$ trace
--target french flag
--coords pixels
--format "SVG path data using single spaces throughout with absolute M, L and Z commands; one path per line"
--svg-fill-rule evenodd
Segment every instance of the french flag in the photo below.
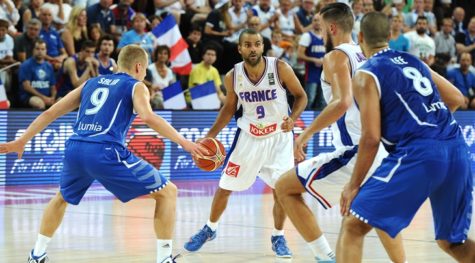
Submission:
M 170 47 L 171 52 L 170 57 L 171 67 L 174 72 L 180 75 L 189 75 L 191 71 L 192 67 L 191 57 L 190 56 L 187 49 L 188 45 L 181 35 L 179 28 L 177 24 L 173 15 L 169 15 L 164 18 L 164 20 L 153 29 L 152 32 L 155 36 L 159 45 L 165 45 Z
M 163 97 L 164 103 L 163 101 L 164 109 L 184 109 L 187 107 L 184 95 L 182 90 L 180 81 L 178 81 L 174 83 L 167 87 L 162 90 Z
M 211 80 L 203 84 L 192 87 L 189 88 L 190 93 L 192 100 L 191 102 L 193 109 L 207 109 L 205 110 L 214 109 L 219 109 L 221 105 L 217 93 L 215 86 L 214 81 Z
M 7 99 L 6 92 L 5 88 L 3 84 L 0 79 L 0 109 L 8 109 L 10 106 L 9 100 Z

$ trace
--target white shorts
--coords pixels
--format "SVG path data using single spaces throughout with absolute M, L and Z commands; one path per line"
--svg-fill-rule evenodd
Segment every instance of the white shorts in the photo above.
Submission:
M 289 132 L 286 133 L 282 132 L 272 136 L 264 138 L 257 138 L 239 129 L 236 133 L 233 144 L 227 156 L 219 184 L 222 189 L 234 191 L 240 191 L 248 189 L 255 181 L 258 176 L 268 185 L 273 189 L 278 178 L 283 174 L 294 167 L 293 144 L 293 133 Z
M 328 209 L 334 204 L 338 202 L 339 195 L 330 194 L 328 184 L 335 185 L 338 187 L 337 191 L 341 191 L 344 185 L 349 182 L 356 162 L 358 146 L 348 146 L 346 147 L 337 148 L 334 152 L 324 153 L 320 154 L 297 165 L 296 170 L 297 176 L 308 193 L 314 197 L 324 208 Z M 372 174 L 381 163 L 383 159 L 387 156 L 387 153 L 382 145 L 380 145 L 377 155 L 368 173 L 368 174 Z M 319 186 L 315 185 L 318 180 Z M 334 199 L 327 198 L 327 196 L 331 197 Z

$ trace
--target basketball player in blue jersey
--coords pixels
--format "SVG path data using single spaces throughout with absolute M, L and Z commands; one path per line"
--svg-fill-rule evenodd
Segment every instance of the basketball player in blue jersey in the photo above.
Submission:
M 186 151 L 198 156 L 203 154 L 202 149 L 182 136 L 167 122 L 153 113 L 149 103 L 149 91 L 141 81 L 145 78 L 148 61 L 147 53 L 140 46 L 130 45 L 122 48 L 118 59 L 119 73 L 93 78 L 78 87 L 35 119 L 22 136 L 16 140 L 5 144 L 0 144 L 0 153 L 17 152 L 20 159 L 26 143 L 57 118 L 79 107 L 78 117 L 74 127 L 74 133 L 66 143 L 64 165 L 60 180 L 60 191 L 52 198 L 44 212 L 37 241 L 28 259 L 29 263 L 46 263 L 46 247 L 61 222 L 68 204 L 77 205 L 94 180 L 98 181 L 121 201 L 126 202 L 137 197 L 147 194 L 156 201 L 154 217 L 154 227 L 157 240 L 157 262 L 174 262 L 171 256 L 177 191 L 176 186 L 163 177 L 153 166 L 131 153 L 125 146 L 125 135 L 137 113 L 145 123 L 163 136 L 182 146 Z
M 409 224 L 417 211 L 428 197 L 430 201 L 434 220 L 435 236 L 438 246 L 459 262 L 475 262 L 475 242 L 466 238 L 471 221 L 473 180 L 468 150 L 459 126 L 451 113 L 464 103 L 463 95 L 451 84 L 415 57 L 407 53 L 392 50 L 388 48 L 389 34 L 389 20 L 383 13 L 371 12 L 362 17 L 359 42 L 368 60 L 357 72 L 353 80 L 353 91 L 360 110 L 362 129 L 359 152 L 355 168 L 350 182 L 345 186 L 341 196 L 341 211 L 344 217 L 337 247 L 337 262 L 361 262 L 364 236 L 373 228 L 379 229 L 394 237 Z M 361 185 L 374 160 L 381 140 L 389 153 L 377 169 L 362 186 Z
M 335 255 L 317 222 L 315 216 L 304 201 L 302 194 L 307 192 L 319 202 L 325 208 L 331 207 L 331 203 L 337 203 L 338 200 L 326 200 L 322 195 L 319 181 L 324 181 L 343 186 L 349 181 L 356 159 L 361 128 L 358 108 L 354 102 L 351 90 L 351 79 L 356 69 L 366 61 L 359 46 L 353 43 L 351 36 L 354 20 L 353 14 L 349 6 L 343 3 L 334 3 L 326 6 L 319 12 L 322 19 L 322 33 L 328 52 L 323 58 L 322 89 L 327 105 L 315 119 L 303 132 L 297 139 L 294 147 L 296 160 L 301 161 L 305 159 L 303 147 L 314 134 L 331 125 L 335 151 L 330 153 L 323 153 L 300 163 L 282 176 L 276 184 L 276 191 L 279 199 L 291 221 L 307 243 L 318 262 L 335 262 Z M 401 236 L 393 239 L 381 231 L 377 232 L 392 261 L 402 263 L 406 261 Z M 387 153 L 382 151 L 378 153 L 378 159 L 382 160 Z
M 255 182 L 257 175 L 269 186 L 273 189 L 276 181 L 281 174 L 292 167 L 294 163 L 292 148 L 293 142 L 293 136 L 292 132 L 294 124 L 306 106 L 307 99 L 306 94 L 290 66 L 284 62 L 275 58 L 262 56 L 264 43 L 261 34 L 252 29 L 245 29 L 240 35 L 239 39 L 238 50 L 244 61 L 236 64 L 232 70 L 226 74 L 224 81 L 227 93 L 224 105 L 206 137 L 215 137 L 229 122 L 235 114 L 238 128 L 232 146 L 227 155 L 218 188 L 214 196 L 209 219 L 205 226 L 185 244 L 185 249 L 189 251 L 198 251 L 206 241 L 213 240 L 216 236 L 218 222 L 226 207 L 229 197 L 233 191 L 242 191 L 247 189 Z M 272 249 L 278 257 L 292 257 L 284 237 L 283 228 L 286 216 L 280 204 L 273 195 L 275 201 L 273 210 L 274 222 L 274 228 L 271 239 Z M 287 90 L 296 98 L 290 113 L 287 96 Z

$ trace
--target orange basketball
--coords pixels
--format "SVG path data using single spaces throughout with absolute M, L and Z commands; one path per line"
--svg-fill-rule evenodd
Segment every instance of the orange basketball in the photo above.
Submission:
M 206 155 L 201 158 L 193 157 L 194 162 L 199 169 L 206 171 L 213 171 L 220 167 L 223 163 L 225 159 L 225 151 L 224 147 L 221 142 L 213 138 L 205 138 L 197 143 L 208 151 L 208 155 Z

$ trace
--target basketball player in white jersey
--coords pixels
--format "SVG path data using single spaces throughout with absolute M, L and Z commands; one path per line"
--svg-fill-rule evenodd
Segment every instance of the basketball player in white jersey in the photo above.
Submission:
M 210 216 L 206 225 L 185 244 L 185 249 L 189 251 L 198 251 L 205 242 L 215 238 L 218 222 L 227 205 L 228 199 L 233 191 L 242 191 L 248 189 L 254 182 L 258 176 L 273 189 L 278 177 L 294 166 L 293 147 L 293 136 L 292 132 L 295 122 L 305 108 L 307 101 L 306 95 L 291 67 L 287 64 L 275 58 L 262 56 L 264 43 L 261 35 L 252 29 L 246 29 L 240 34 L 238 48 L 239 52 L 242 56 L 243 62 L 236 64 L 233 69 L 225 76 L 224 82 L 227 92 L 225 103 L 212 127 L 206 137 L 215 137 L 228 124 L 232 117 L 236 114 L 238 128 L 231 148 L 227 155 L 218 188 L 213 200 Z M 273 234 L 271 238 L 272 248 L 277 257 L 291 257 L 291 253 L 287 246 L 283 233 L 283 227 L 286 216 L 281 206 L 273 195 L 275 201 L 273 210 L 274 222 Z M 286 89 L 294 96 L 295 100 L 291 113 L 287 102 Z
M 311 249 L 318 262 L 335 262 L 335 254 L 329 245 L 312 212 L 303 200 L 302 194 L 307 191 L 325 208 L 331 207 L 330 202 L 324 199 L 319 192 L 317 180 L 325 180 L 342 186 L 349 181 L 356 160 L 356 156 L 361 129 L 359 113 L 357 106 L 354 102 L 351 89 L 351 78 L 357 68 L 363 64 L 366 60 L 359 46 L 352 42 L 351 33 L 354 21 L 353 15 L 350 7 L 342 3 L 334 3 L 327 6 L 320 11 L 322 19 L 322 34 L 328 51 L 323 60 L 322 85 L 323 94 L 327 105 L 312 123 L 304 131 L 295 142 L 294 150 L 296 159 L 300 161 L 305 159 L 303 147 L 314 134 L 331 125 L 333 137 L 334 152 L 321 154 L 303 162 L 283 175 L 276 184 L 276 192 L 279 200 L 291 220 Z M 405 262 L 405 254 L 402 244 L 402 239 L 399 234 L 394 240 L 382 231 L 377 231 L 390 257 L 393 262 Z M 388 154 L 383 150 L 378 153 L 379 162 Z

